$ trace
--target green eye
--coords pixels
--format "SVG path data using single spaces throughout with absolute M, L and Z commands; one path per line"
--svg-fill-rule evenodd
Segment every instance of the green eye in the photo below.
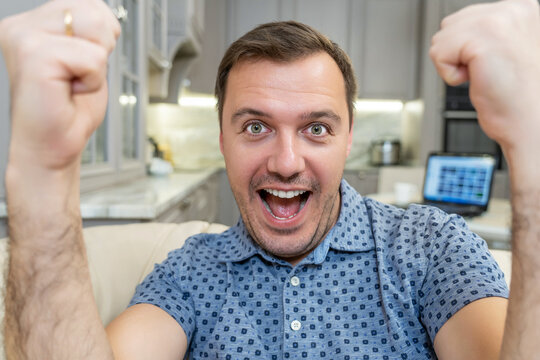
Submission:
M 246 128 L 246 129 L 250 134 L 255 135 L 261 134 L 265 132 L 265 128 L 266 129 L 264 125 L 258 122 L 256 122 L 249 124 Z
M 318 135 L 316 136 L 322 135 L 325 133 L 326 129 L 323 125 L 319 124 L 315 124 L 313 125 L 312 125 L 310 130 L 313 135 Z

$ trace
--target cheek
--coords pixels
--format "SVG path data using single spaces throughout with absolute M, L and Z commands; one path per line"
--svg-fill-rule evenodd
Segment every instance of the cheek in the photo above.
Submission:
M 224 149 L 223 153 L 225 160 L 228 175 L 232 186 L 233 180 L 235 184 L 243 184 L 240 186 L 244 187 L 248 184 L 256 173 L 262 168 L 264 168 L 264 151 L 256 147 L 248 147 L 238 144 L 232 144 L 224 145 Z
M 347 142 L 341 143 L 340 141 L 339 145 L 325 148 L 318 151 L 311 151 L 308 156 L 308 164 L 312 171 L 320 181 L 322 186 L 329 185 L 333 187 L 336 183 L 339 184 L 341 180 L 347 155 Z

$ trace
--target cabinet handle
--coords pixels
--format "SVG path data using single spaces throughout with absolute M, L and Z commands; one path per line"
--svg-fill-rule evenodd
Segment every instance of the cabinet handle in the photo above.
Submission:
M 187 209 L 191 206 L 192 200 L 190 199 L 185 199 L 180 202 L 180 206 L 179 206 L 181 211 L 183 211 Z
M 113 14 L 120 22 L 124 22 L 124 23 L 128 21 L 128 10 L 121 5 L 115 8 L 111 8 L 111 10 Z

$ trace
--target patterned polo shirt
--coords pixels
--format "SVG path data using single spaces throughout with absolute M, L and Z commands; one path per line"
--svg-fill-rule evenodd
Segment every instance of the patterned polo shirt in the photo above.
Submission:
M 508 291 L 503 274 L 490 254 L 484 241 L 469 231 L 462 217 L 446 214 L 434 208 L 416 205 L 403 210 L 362 197 L 343 180 L 341 187 L 341 208 L 338 220 L 321 244 L 295 267 L 265 252 L 253 242 L 242 222 L 221 234 L 202 234 L 190 237 L 182 248 L 172 251 L 164 262 L 156 267 L 138 287 L 131 304 L 150 303 L 166 311 L 180 324 L 188 338 L 190 359 L 253 359 L 436 359 L 432 344 L 438 331 L 450 317 L 464 306 L 477 299 L 494 296 L 507 297 Z

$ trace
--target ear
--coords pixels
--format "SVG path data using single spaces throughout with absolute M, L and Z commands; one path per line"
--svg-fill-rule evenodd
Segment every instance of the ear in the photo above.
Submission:
M 223 140 L 223 133 L 224 132 L 220 131 L 219 140 L 220 150 L 222 154 L 223 155 L 224 155 Z
M 350 128 L 348 136 L 347 147 L 346 156 L 348 157 L 350 153 L 352 145 L 353 135 L 353 130 L 354 120 L 351 120 Z

